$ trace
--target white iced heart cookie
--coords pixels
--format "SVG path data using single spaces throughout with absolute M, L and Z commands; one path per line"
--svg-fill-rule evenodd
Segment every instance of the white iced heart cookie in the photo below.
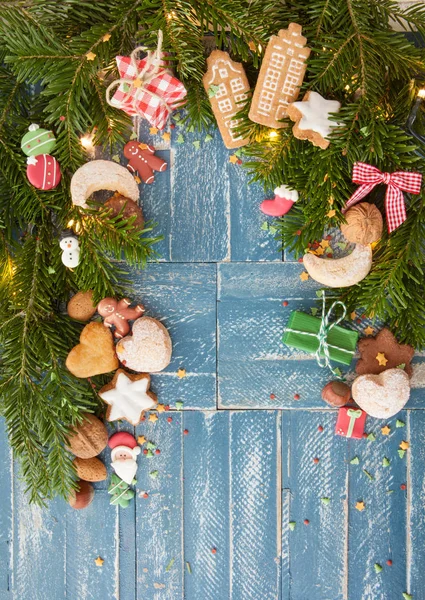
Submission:
M 116 351 L 120 362 L 128 368 L 138 372 L 151 373 L 155 373 L 163 370 L 170 363 L 172 351 L 172 343 L 167 329 L 157 320 L 149 317 L 141 317 L 134 322 L 132 330 L 132 335 L 127 336 L 120 340 L 116 347 Z
M 393 416 L 399 412 L 405 405 L 409 399 L 410 393 L 410 386 L 409 377 L 403 369 L 394 368 L 384 371 L 378 375 L 369 374 L 360 376 L 355 379 L 352 385 L 352 396 L 356 403 L 361 408 L 369 415 L 376 418 L 388 418 Z

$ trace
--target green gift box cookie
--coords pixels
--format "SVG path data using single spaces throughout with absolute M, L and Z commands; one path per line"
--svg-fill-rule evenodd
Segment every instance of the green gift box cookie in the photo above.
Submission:
M 293 311 L 290 316 L 289 321 L 283 336 L 283 341 L 286 345 L 300 349 L 312 354 L 316 353 L 320 344 L 318 335 L 320 330 L 322 321 L 321 319 L 299 311 Z M 329 331 L 326 338 L 330 360 L 346 365 L 350 364 L 355 352 L 358 338 L 358 333 L 344 328 L 338 325 L 334 325 Z M 324 357 L 324 353 L 322 349 L 319 356 Z

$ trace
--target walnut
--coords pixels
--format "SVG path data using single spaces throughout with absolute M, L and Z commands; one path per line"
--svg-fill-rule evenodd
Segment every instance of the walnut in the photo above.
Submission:
M 136 219 L 134 220 L 133 227 L 138 229 L 142 229 L 144 224 L 144 220 L 142 211 L 136 202 L 117 193 L 107 201 L 104 206 L 112 211 L 112 216 L 117 216 L 123 208 L 122 218 L 127 219 L 136 214 Z
M 382 216 L 379 210 L 375 205 L 364 202 L 356 205 L 349 209 L 345 216 L 347 223 L 341 225 L 341 230 L 345 238 L 351 242 L 366 245 L 376 241 L 381 237 L 383 229 L 383 221 Z

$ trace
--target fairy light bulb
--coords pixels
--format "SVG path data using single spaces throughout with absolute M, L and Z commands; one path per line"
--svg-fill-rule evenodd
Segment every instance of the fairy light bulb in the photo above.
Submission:
M 425 88 L 423 88 L 419 90 L 417 94 L 418 98 L 423 99 L 425 98 Z
M 80 142 L 83 147 L 87 150 L 93 150 L 93 136 L 89 134 L 86 134 L 80 138 Z
M 269 136 L 268 134 L 269 139 L 276 139 L 274 138 L 278 137 L 278 133 L 276 131 L 272 130 L 273 131 L 269 132 Z

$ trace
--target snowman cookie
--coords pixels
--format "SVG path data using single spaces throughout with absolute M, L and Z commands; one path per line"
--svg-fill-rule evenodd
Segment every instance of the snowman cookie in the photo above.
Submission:
M 80 251 L 78 239 L 73 235 L 67 235 L 61 239 L 60 244 L 60 248 L 63 250 L 61 258 L 62 262 L 65 266 L 69 268 L 73 268 L 77 267 L 80 261 Z

